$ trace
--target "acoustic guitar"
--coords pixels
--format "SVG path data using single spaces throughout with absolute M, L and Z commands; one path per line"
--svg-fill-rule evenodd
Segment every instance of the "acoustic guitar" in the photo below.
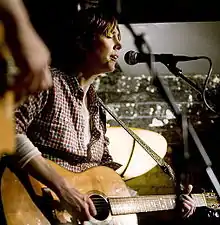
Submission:
M 90 168 L 84 172 L 78 173 L 71 172 L 48 160 L 48 163 L 62 176 L 69 181 L 72 186 L 78 189 L 80 192 L 89 194 L 97 210 L 97 214 L 92 220 L 92 225 L 101 225 L 112 224 L 113 219 L 119 217 L 125 222 L 120 224 L 133 225 L 137 224 L 137 218 L 135 213 L 170 210 L 175 208 L 175 195 L 156 195 L 132 197 L 130 195 L 126 185 L 119 175 L 113 170 L 107 167 L 102 166 Z M 6 219 L 8 225 L 46 225 L 50 224 L 54 225 L 61 224 L 76 225 L 76 219 L 67 212 L 63 207 L 55 193 L 29 175 L 20 176 L 19 174 L 16 175 L 7 168 L 6 168 L 2 177 L 1 194 L 4 211 Z M 213 193 L 204 193 L 202 194 L 192 194 L 197 207 L 206 206 L 213 208 L 219 208 L 219 204 L 216 195 Z

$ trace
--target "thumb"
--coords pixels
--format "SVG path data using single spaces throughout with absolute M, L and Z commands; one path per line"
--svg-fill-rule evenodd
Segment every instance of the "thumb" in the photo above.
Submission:
M 192 191 L 193 187 L 190 183 L 184 190 L 184 194 L 190 194 Z

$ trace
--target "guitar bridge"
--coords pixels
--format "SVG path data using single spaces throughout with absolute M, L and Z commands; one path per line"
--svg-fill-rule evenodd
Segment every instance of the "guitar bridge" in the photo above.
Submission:
M 52 225 L 80 225 L 79 221 L 78 220 L 74 221 L 72 221 L 73 218 L 68 214 L 66 210 L 63 209 L 59 203 L 55 200 L 54 199 L 50 189 L 46 187 L 44 187 L 43 189 L 42 187 L 43 205 L 44 203 L 43 209 L 44 207 L 44 211 L 47 215 L 47 219 L 48 218 Z
M 48 219 L 48 220 L 52 222 L 53 220 L 53 223 L 56 217 L 55 208 L 53 207 L 54 203 L 53 205 L 54 200 L 50 189 L 46 187 L 42 187 L 44 188 L 41 188 L 42 192 L 42 195 L 41 208 L 43 212 Z

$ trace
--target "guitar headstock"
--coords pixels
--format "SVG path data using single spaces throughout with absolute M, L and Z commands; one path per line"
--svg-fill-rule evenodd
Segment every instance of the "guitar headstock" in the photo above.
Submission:
M 205 198 L 207 203 L 207 207 L 214 209 L 220 209 L 220 200 L 218 196 L 217 197 L 216 193 L 212 192 L 204 192 L 203 194 Z

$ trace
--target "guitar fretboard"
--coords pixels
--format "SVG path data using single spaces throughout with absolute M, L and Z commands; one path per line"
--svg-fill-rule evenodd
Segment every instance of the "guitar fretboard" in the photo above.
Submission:
M 151 196 L 130 197 L 123 197 L 109 198 L 109 201 L 111 209 L 112 215 L 116 215 L 129 214 L 143 212 L 159 211 L 166 210 L 174 209 L 176 204 L 176 196 L 174 195 L 149 195 Z M 196 203 L 196 207 L 207 206 L 206 201 L 206 200 L 203 194 L 192 194 L 193 199 L 194 199 Z

